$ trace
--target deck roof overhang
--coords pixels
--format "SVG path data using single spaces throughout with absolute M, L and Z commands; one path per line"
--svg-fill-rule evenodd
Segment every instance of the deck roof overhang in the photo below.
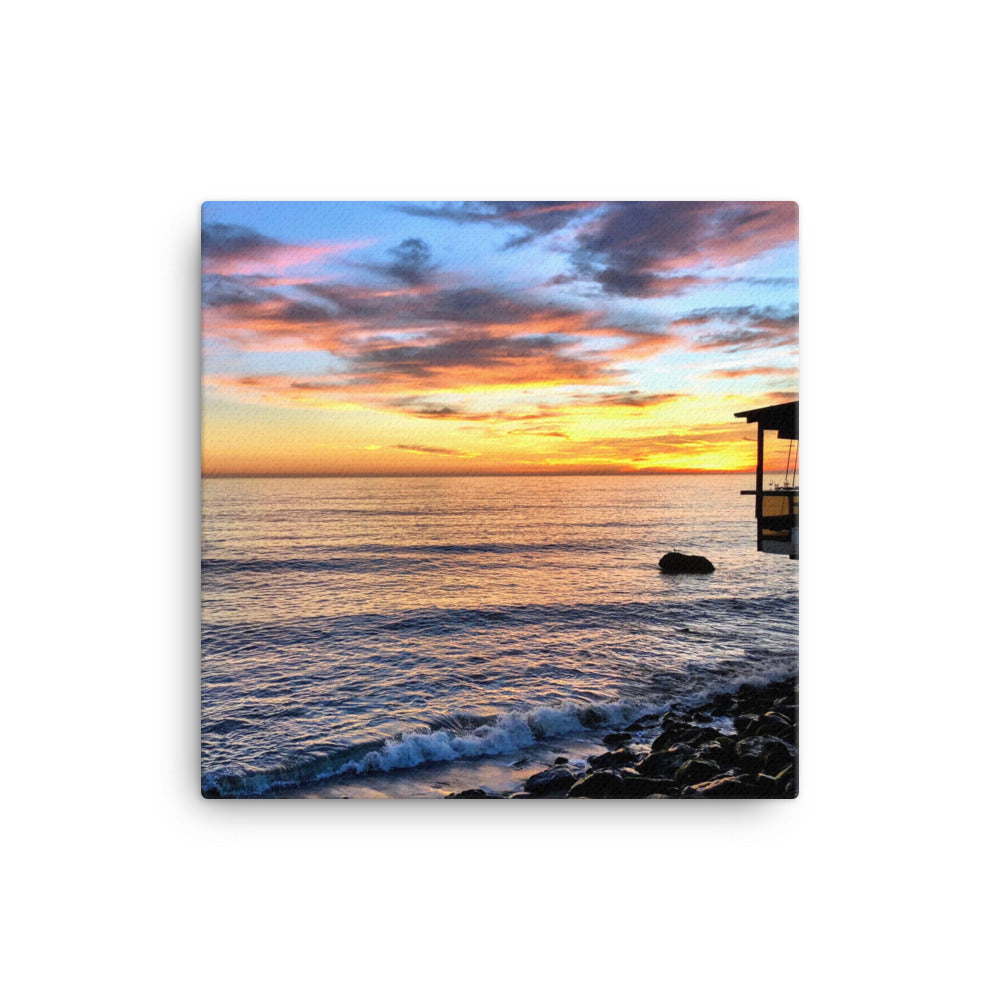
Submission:
M 779 439 L 792 440 L 798 440 L 798 400 L 794 401 L 735 413 L 734 417 L 745 417 L 748 423 L 755 423 L 759 425 L 759 429 L 766 431 L 777 431 Z

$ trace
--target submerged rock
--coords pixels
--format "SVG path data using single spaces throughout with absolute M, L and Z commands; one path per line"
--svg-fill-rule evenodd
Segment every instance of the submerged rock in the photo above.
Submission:
M 487 792 L 481 788 L 476 789 L 467 789 L 460 792 L 450 794 L 445 797 L 449 799 L 494 799 L 500 797 Z
M 715 567 L 706 557 L 688 555 L 677 552 L 669 552 L 659 559 L 659 565 L 661 572 L 668 574 L 705 574 L 714 572 Z

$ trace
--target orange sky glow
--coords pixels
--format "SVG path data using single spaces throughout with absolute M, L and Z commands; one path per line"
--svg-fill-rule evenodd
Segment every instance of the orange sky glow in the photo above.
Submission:
M 207 203 L 203 210 L 203 475 L 404 475 L 745 472 L 755 468 L 756 431 L 733 413 L 798 397 L 797 210 L 793 203 Z M 782 473 L 788 459 L 785 443 L 768 442 L 768 469 Z

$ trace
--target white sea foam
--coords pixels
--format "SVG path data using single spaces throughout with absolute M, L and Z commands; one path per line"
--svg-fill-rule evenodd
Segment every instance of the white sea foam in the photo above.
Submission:
M 666 706 L 622 701 L 581 706 L 565 703 L 560 708 L 540 707 L 522 714 L 512 713 L 501 716 L 491 723 L 479 727 L 469 734 L 462 734 L 443 729 L 427 733 L 409 733 L 388 741 L 382 749 L 370 752 L 359 761 L 350 762 L 340 769 L 340 774 L 359 774 L 415 767 L 426 763 L 491 756 L 520 750 L 546 738 L 576 734 L 592 728 L 627 725 L 639 717 L 664 711 Z
M 656 703 L 627 700 L 586 703 L 563 702 L 560 706 L 540 706 L 530 710 L 504 714 L 472 729 L 443 728 L 406 733 L 386 741 L 383 746 L 345 764 L 341 753 L 339 760 L 324 758 L 294 763 L 271 770 L 216 770 L 205 775 L 202 788 L 225 795 L 251 796 L 337 777 L 355 776 L 413 768 L 437 762 L 483 758 L 516 753 L 544 740 L 623 728 L 644 717 L 657 717 L 678 704 L 694 704 L 722 691 L 733 691 L 748 679 L 759 685 L 793 675 L 797 669 L 795 657 L 776 657 L 747 676 L 733 680 L 712 679 L 691 686 L 680 698 Z M 725 730 L 732 720 L 720 715 L 714 723 Z M 587 762 L 580 760 L 571 763 L 582 766 Z

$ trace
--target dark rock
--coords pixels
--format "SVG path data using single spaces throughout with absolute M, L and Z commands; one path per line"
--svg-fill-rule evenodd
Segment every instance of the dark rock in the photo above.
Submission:
M 737 692 L 736 702 L 739 712 L 746 714 L 761 714 L 771 708 L 773 704 L 774 693 L 765 688 L 760 688 L 749 685 L 742 685 Z
M 628 748 L 622 748 L 618 750 L 598 755 L 588 758 L 591 767 L 594 771 L 625 767 L 635 762 L 638 756 L 634 751 Z
M 685 741 L 697 746 L 717 741 L 724 735 L 712 727 L 693 727 L 685 733 Z
M 729 714 L 733 706 L 733 698 L 731 694 L 722 693 L 714 697 L 711 703 L 711 710 L 715 715 L 724 714 Z
M 609 747 L 619 747 L 632 741 L 634 737 L 631 733 L 625 732 L 615 732 L 607 735 L 603 737 L 602 742 Z
M 494 799 L 499 797 L 488 793 L 482 788 L 464 790 L 460 792 L 450 794 L 445 798 L 452 799 Z
M 760 737 L 766 741 L 765 762 L 768 773 L 776 776 L 789 765 L 793 763 L 796 757 L 796 752 L 795 748 L 777 737 Z
M 639 776 L 627 776 L 625 780 L 625 789 L 623 797 L 631 799 L 648 797 L 655 794 L 665 795 L 676 794 L 676 786 L 672 781 L 663 779 Z
M 574 784 L 578 777 L 574 772 L 564 767 L 557 767 L 537 773 L 526 780 L 524 787 L 525 791 L 534 795 L 554 795 L 566 791 Z
M 568 759 L 564 756 L 559 756 L 555 758 L 554 763 L 555 765 L 568 764 Z
M 609 798 L 620 798 L 624 797 L 626 781 L 618 772 L 601 770 L 586 776 L 578 781 L 569 789 L 568 797 L 572 798 L 579 797 L 604 799 Z
M 680 735 L 669 731 L 665 731 L 652 742 L 651 749 L 654 752 L 667 749 L 674 745 L 682 745 L 690 747 L 691 746 L 676 738 Z
M 795 748 L 775 736 L 749 736 L 738 742 L 734 748 L 736 759 L 744 770 L 754 774 L 766 770 L 768 774 L 775 775 L 795 759 Z
M 759 736 L 772 735 L 782 737 L 792 736 L 792 727 L 791 720 L 779 713 L 772 711 L 768 711 L 761 717 L 754 733 Z
M 518 792 L 510 795 L 509 798 L 512 799 L 532 799 L 536 798 L 536 796 L 526 792 Z
M 748 770 L 760 769 L 764 766 L 766 759 L 766 738 L 753 736 L 745 738 L 738 741 L 735 746 L 735 755 L 742 766 Z
M 659 722 L 659 715 L 656 714 L 642 716 L 633 722 L 630 726 L 626 727 L 626 731 L 630 732 L 634 732 L 636 727 L 643 729 L 649 728 L 655 725 Z
M 754 798 L 759 797 L 757 788 L 745 778 L 740 776 L 728 776 L 699 783 L 685 787 L 682 792 L 682 797 L 688 797 L 712 799 L 717 798 Z
M 698 758 L 716 763 L 720 769 L 733 765 L 737 762 L 737 757 L 732 740 L 727 739 L 723 738 L 706 742 L 698 745 L 697 752 Z
M 714 572 L 715 567 L 708 559 L 702 556 L 695 556 L 687 555 L 677 552 L 669 552 L 659 559 L 659 566 L 662 573 L 673 574 L 705 574 Z
M 672 776 L 682 764 L 691 757 L 692 750 L 690 746 L 683 744 L 676 744 L 667 749 L 652 753 L 643 760 L 637 767 L 639 773 L 646 776 Z
M 677 743 L 687 743 L 693 746 L 705 741 L 716 738 L 719 734 L 716 730 L 708 728 L 684 723 L 676 722 L 664 727 L 662 731 L 665 739 Z
M 783 770 L 776 776 L 775 781 L 777 786 L 781 791 L 782 797 L 793 798 L 798 796 L 797 768 L 794 763 Z
M 706 760 L 694 757 L 681 764 L 674 776 L 676 782 L 680 785 L 693 785 L 717 777 L 720 769 L 718 765 Z
M 690 725 L 682 720 L 676 715 L 669 713 L 662 717 L 660 724 L 661 731 L 676 739 L 683 733 L 691 729 Z
M 778 783 L 774 777 L 764 774 L 759 774 L 754 781 L 757 797 L 762 798 L 780 798 L 784 797 L 781 789 Z
M 759 723 L 759 715 L 744 714 L 737 717 L 734 721 L 734 727 L 740 736 L 750 735 Z

